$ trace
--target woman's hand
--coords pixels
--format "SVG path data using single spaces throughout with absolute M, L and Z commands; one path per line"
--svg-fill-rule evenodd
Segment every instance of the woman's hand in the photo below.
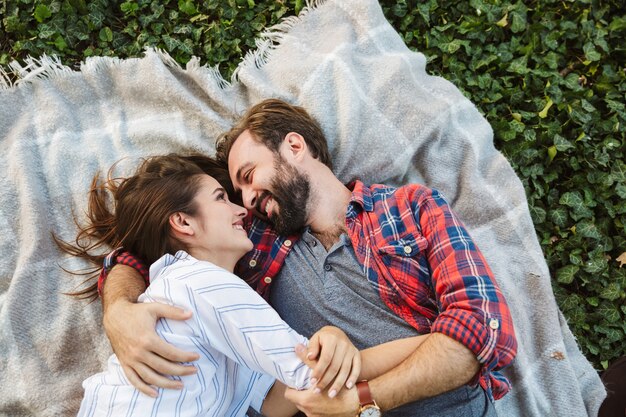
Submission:
M 359 351 L 351 342 L 344 332 L 334 326 L 325 326 L 313 335 L 310 339 L 308 349 L 295 349 L 300 359 L 313 369 L 311 377 L 311 382 L 317 392 L 328 389 L 328 396 L 332 398 L 336 396 L 344 386 L 351 388 L 356 382 L 359 376 L 361 368 L 361 357 Z

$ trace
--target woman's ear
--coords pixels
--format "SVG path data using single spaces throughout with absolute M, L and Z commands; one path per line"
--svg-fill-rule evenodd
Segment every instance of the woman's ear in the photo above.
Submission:
M 180 212 L 175 213 L 170 215 L 169 220 L 170 226 L 173 232 L 178 235 L 187 236 L 193 236 L 195 233 L 191 220 L 190 216 L 184 213 Z

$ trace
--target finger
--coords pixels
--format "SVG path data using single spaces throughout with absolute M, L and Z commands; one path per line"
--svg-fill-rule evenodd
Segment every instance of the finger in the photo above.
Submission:
M 284 394 L 284 398 L 293 403 L 297 406 L 298 394 L 297 396 L 298 391 L 294 389 L 287 387 L 285 390 Z
M 310 395 L 310 392 L 308 390 L 304 390 L 300 391 L 287 387 L 284 393 L 284 398 L 289 401 L 297 407 L 300 411 L 305 412 L 304 405 L 307 395 Z
M 328 391 L 328 396 L 333 399 L 341 390 L 349 377 L 353 362 L 351 358 L 346 358 L 343 363 L 337 375 Z
M 132 385 L 141 392 L 153 398 L 157 397 L 158 393 L 155 389 L 146 384 L 133 369 L 127 366 L 122 365 L 122 368 L 127 378 Z
M 146 357 L 144 361 L 145 365 L 157 372 L 157 373 L 168 376 L 182 376 L 189 375 L 193 374 L 197 372 L 197 368 L 192 365 L 186 365 L 173 362 L 165 359 L 160 356 L 155 354 L 151 354 Z
M 295 352 L 299 359 L 307 365 L 307 366 L 312 367 L 309 365 L 313 362 L 307 358 L 308 351 L 306 347 L 302 344 L 297 344 L 295 348 Z
M 332 353 L 325 345 L 321 352 L 320 358 L 313 372 L 317 377 L 318 381 L 316 384 L 316 388 L 322 390 L 331 383 L 339 371 L 344 359 L 344 354 L 340 351 L 333 350 Z
M 196 352 L 188 352 L 180 349 L 166 342 L 156 335 L 150 342 L 150 350 L 156 354 L 167 360 L 171 362 L 192 362 L 198 360 L 201 356 Z
M 319 354 L 319 358 L 313 370 L 312 375 L 318 380 L 323 376 L 331 362 L 335 354 L 335 346 L 328 345 L 323 348 Z M 311 357 L 310 350 L 308 356 Z
M 361 370 L 362 363 L 360 353 L 357 353 L 353 359 L 352 366 L 350 374 L 346 383 L 346 388 L 351 389 L 355 385 L 359 377 Z
M 309 342 L 308 347 L 307 359 L 312 360 L 316 359 L 318 356 L 320 352 L 321 348 L 321 341 L 317 333 L 312 336 L 312 337 Z
M 155 372 L 155 371 L 143 364 L 138 364 L 135 368 L 135 370 L 141 379 L 146 383 L 157 387 L 169 389 L 182 389 L 183 385 L 181 381 L 177 380 L 173 380 L 166 377 Z
M 186 320 L 192 317 L 192 312 L 181 308 L 165 304 L 154 302 L 156 303 L 149 303 L 149 309 L 151 313 L 157 317 L 164 318 L 176 320 Z

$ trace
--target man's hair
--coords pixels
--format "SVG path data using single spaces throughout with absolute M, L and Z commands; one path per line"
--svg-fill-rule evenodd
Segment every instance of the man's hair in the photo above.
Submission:
M 255 140 L 264 145 L 277 155 L 287 133 L 294 132 L 300 134 L 304 139 L 313 157 L 319 160 L 332 169 L 332 163 L 326 139 L 319 124 L 304 108 L 276 99 L 267 99 L 250 108 L 233 128 L 219 137 L 216 144 L 216 158 L 223 163 L 227 163 L 231 149 L 235 141 L 244 131 L 249 130 Z

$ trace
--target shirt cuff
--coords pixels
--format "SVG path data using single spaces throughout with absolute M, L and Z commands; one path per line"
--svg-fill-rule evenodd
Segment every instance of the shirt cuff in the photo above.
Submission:
M 149 286 L 149 271 L 146 265 L 138 258 L 126 251 L 121 247 L 114 250 L 106 256 L 103 262 L 103 266 L 100 272 L 97 285 L 98 293 L 101 297 L 104 283 L 107 278 L 110 271 L 115 265 L 120 264 L 129 266 L 135 269 L 144 279 L 146 286 Z
M 254 384 L 251 395 L 251 401 L 250 406 L 258 412 L 261 413 L 261 409 L 264 401 L 269 391 L 273 386 L 276 380 L 275 378 L 265 374 L 258 374 L 259 376 L 257 380 Z
M 469 312 L 464 310 L 450 310 L 442 313 L 433 323 L 431 331 L 443 334 L 457 341 L 472 351 L 481 365 L 487 365 L 490 370 L 494 364 L 490 364 L 494 357 L 494 352 L 496 348 L 499 335 L 500 321 L 497 317 L 487 318 L 485 323 L 477 318 Z

